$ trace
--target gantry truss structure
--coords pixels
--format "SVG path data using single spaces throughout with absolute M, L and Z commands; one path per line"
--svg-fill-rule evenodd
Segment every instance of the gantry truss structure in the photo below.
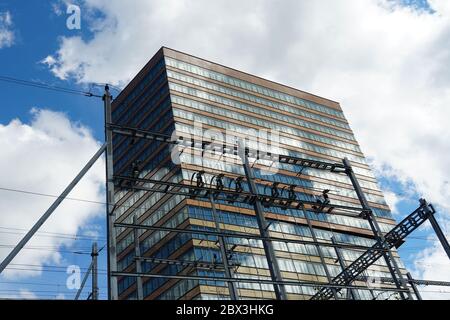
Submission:
M 143 278 L 160 278 L 222 281 L 228 283 L 229 295 L 232 300 L 239 299 L 236 283 L 256 283 L 273 285 L 276 299 L 287 300 L 286 285 L 317 288 L 312 300 L 342 299 L 339 294 L 343 289 L 347 290 L 347 299 L 359 299 L 356 289 L 369 289 L 354 282 L 367 280 L 364 272 L 379 259 L 384 259 L 391 276 L 378 278 L 382 284 L 395 284 L 395 289 L 391 286 L 377 287 L 377 291 L 395 292 L 403 299 L 413 299 L 412 290 L 417 299 L 422 299 L 416 285 L 450 285 L 446 282 L 413 279 L 409 273 L 404 277 L 392 253 L 393 248 L 398 249 L 410 234 L 428 220 L 431 224 L 446 253 L 450 259 L 450 246 L 435 217 L 436 209 L 422 198 L 420 206 L 386 234 L 382 232 L 349 161 L 345 158 L 340 164 L 283 155 L 277 155 L 250 149 L 241 141 L 232 144 L 207 140 L 189 139 L 182 135 L 176 137 L 112 123 L 111 102 L 112 98 L 107 85 L 103 96 L 105 111 L 105 143 L 0 265 L 0 273 L 4 270 L 97 160 L 106 152 L 107 233 L 108 271 L 108 297 L 113 300 L 118 299 L 117 279 L 124 276 L 136 278 L 137 299 L 144 299 Z M 139 177 L 139 164 L 133 164 L 129 174 L 115 175 L 113 168 L 113 134 L 124 136 L 129 139 L 146 139 L 200 151 L 217 151 L 240 158 L 246 176 L 228 177 L 219 173 L 208 182 L 203 171 L 194 172 L 190 181 L 171 182 Z M 116 222 L 114 191 L 118 188 L 133 191 L 144 191 L 183 196 L 192 199 L 210 201 L 216 230 L 201 230 L 141 224 L 135 216 L 132 223 Z M 313 201 L 299 199 L 296 192 L 297 186 L 293 185 L 280 188 L 279 184 L 266 181 L 269 187 L 263 195 L 257 190 L 254 173 L 248 159 L 263 160 L 294 165 L 300 168 L 310 168 L 345 175 L 349 178 L 361 206 L 350 206 L 331 203 L 326 189 Z M 221 263 L 206 261 L 189 261 L 148 257 L 140 252 L 139 230 L 145 230 L 215 236 L 220 247 Z M 309 244 L 316 246 L 328 282 L 283 280 L 273 246 L 274 242 Z M 318 240 L 305 209 L 322 214 L 347 216 L 367 220 L 376 243 L 370 247 L 337 242 L 333 237 L 330 242 Z M 237 265 L 231 259 L 233 248 L 229 249 L 225 241 L 232 238 L 256 239 L 262 241 L 270 273 L 270 279 L 255 279 L 235 276 L 233 271 Z M 272 236 L 269 231 L 270 224 L 266 219 L 264 211 L 268 206 L 302 211 L 310 229 L 313 240 L 290 239 Z M 242 203 L 253 206 L 260 234 L 221 230 L 215 207 L 216 201 L 227 201 L 231 203 Z M 132 229 L 134 233 L 135 269 L 131 272 L 117 271 L 116 228 Z M 224 271 L 226 277 L 177 274 L 162 274 L 143 272 L 142 262 L 170 265 L 192 266 L 199 269 L 218 269 Z M 333 247 L 342 270 L 335 278 L 329 274 L 322 247 Z M 357 259 L 346 267 L 340 249 L 352 249 L 365 251 Z M 94 298 L 98 296 L 98 291 L 94 291 Z
M 244 190 L 243 184 L 251 181 L 252 175 L 247 173 L 252 170 L 248 165 L 248 158 L 261 159 L 258 153 L 252 153 L 249 148 L 244 148 L 244 152 L 239 153 L 239 146 L 231 149 L 227 144 L 223 149 L 234 150 L 234 155 L 239 155 L 243 157 L 243 165 L 247 177 L 229 178 L 228 189 L 223 182 L 224 175 L 216 176 L 208 186 L 203 177 L 205 172 L 200 171 L 193 175 L 191 180 L 186 183 L 178 183 L 120 175 L 114 176 L 117 187 L 139 191 L 162 192 L 167 194 L 180 195 L 190 198 L 208 200 L 212 199 L 250 204 L 254 205 L 257 213 L 260 209 L 255 205 L 259 203 L 264 207 L 273 206 L 285 209 L 304 210 L 308 208 L 320 213 L 335 214 L 361 218 L 368 220 L 373 230 L 376 243 L 373 247 L 368 247 L 319 241 L 291 240 L 263 235 L 252 235 L 234 232 L 201 231 L 155 226 L 147 226 L 134 224 L 116 223 L 116 227 L 210 235 L 221 237 L 241 238 L 250 238 L 270 242 L 289 242 L 341 248 L 366 249 L 364 253 L 327 284 L 297 282 L 297 285 L 322 287 L 311 299 L 324 300 L 336 297 L 336 293 L 343 289 L 357 289 L 363 287 L 351 285 L 356 281 L 362 279 L 361 274 L 380 258 L 384 257 L 392 276 L 388 282 L 393 282 L 397 288 L 386 288 L 386 290 L 399 292 L 402 297 L 412 299 L 411 293 L 406 284 L 420 283 L 413 279 L 405 280 L 391 254 L 391 249 L 398 248 L 404 243 L 407 236 L 428 220 L 432 221 L 433 227 L 437 225 L 434 216 L 436 211 L 432 205 L 421 199 L 420 206 L 409 215 L 389 232 L 383 235 L 369 206 L 348 160 L 344 159 L 342 164 L 319 161 L 288 156 L 280 156 L 276 159 L 281 163 L 291 164 L 348 175 L 361 202 L 361 207 L 356 207 L 331 204 L 328 200 L 325 193 L 321 200 L 315 202 L 296 199 L 295 186 L 280 190 L 275 182 L 271 187 L 268 195 Z M 176 139 L 165 135 L 134 128 L 129 128 L 110 124 L 108 127 L 112 132 L 133 138 L 156 140 L 166 143 L 204 150 L 205 146 L 209 146 L 209 151 L 215 149 L 211 141 L 189 141 L 181 136 Z M 173 264 L 192 265 L 199 267 L 212 268 L 211 263 L 179 261 L 163 261 L 147 258 L 142 260 Z M 238 282 L 247 280 L 243 279 L 179 276 L 174 275 L 173 279 L 193 279 L 218 280 Z M 139 274 L 117 272 L 116 276 L 159 277 L 159 275 Z M 293 285 L 292 281 L 277 280 L 275 275 L 268 283 L 286 285 Z M 445 248 L 447 243 L 445 237 L 440 239 Z M 145 187 L 146 183 L 153 187 Z M 172 278 L 165 275 L 163 277 Z
M 312 228 L 313 241 L 299 241 L 316 245 L 328 280 L 327 284 L 301 282 L 297 285 L 312 285 L 321 289 L 310 299 L 317 300 L 338 299 L 337 293 L 344 288 L 348 288 L 352 298 L 356 300 L 357 296 L 353 289 L 358 288 L 352 284 L 376 261 L 383 257 L 392 276 L 391 281 L 396 285 L 396 289 L 389 288 L 389 291 L 397 291 L 403 299 L 413 299 L 411 292 L 408 288 L 409 283 L 419 299 L 419 294 L 415 289 L 413 280 L 408 273 L 408 280 L 404 279 L 399 267 L 392 254 L 392 249 L 401 247 L 407 236 L 429 219 L 450 259 L 450 252 L 448 244 L 434 216 L 436 210 L 422 198 L 419 207 L 385 235 L 382 232 L 356 177 L 350 162 L 344 158 L 342 163 L 332 163 L 283 155 L 275 155 L 257 150 L 252 150 L 239 141 L 234 144 L 189 138 L 182 135 L 175 137 L 136 128 L 107 123 L 105 127 L 113 133 L 133 139 L 146 139 L 179 146 L 183 150 L 187 148 L 196 149 L 202 152 L 212 151 L 240 157 L 246 177 L 228 178 L 228 187 L 224 182 L 224 174 L 214 176 L 208 184 L 204 178 L 205 171 L 200 171 L 192 175 L 191 181 L 176 183 L 151 179 L 139 178 L 139 168 L 132 168 L 132 176 L 121 175 L 113 176 L 116 187 L 139 191 L 162 192 L 167 194 L 180 195 L 193 199 L 210 200 L 214 212 L 214 202 L 219 200 L 253 205 L 258 222 L 260 234 L 256 236 L 221 231 L 216 222 L 216 231 L 204 232 L 183 229 L 154 226 L 144 226 L 133 224 L 115 223 L 116 227 L 216 235 L 219 240 L 225 272 L 230 268 L 222 238 L 235 237 L 252 238 L 262 240 L 268 263 L 271 279 L 277 299 L 286 299 L 286 292 L 283 287 L 291 282 L 283 281 L 275 256 L 272 244 L 275 241 L 286 242 L 285 239 L 270 237 L 268 227 L 262 208 L 271 206 L 286 209 L 301 210 L 305 212 L 305 208 L 321 213 L 359 217 L 368 221 L 377 243 L 368 249 L 357 259 L 347 267 L 343 264 L 342 257 L 337 250 L 345 248 L 345 244 L 320 242 L 316 238 Z M 298 199 L 295 192 L 297 186 L 294 185 L 280 189 L 277 183 L 273 183 L 268 194 L 261 194 L 256 190 L 252 168 L 249 164 L 249 159 L 276 161 L 280 163 L 295 165 L 301 168 L 310 168 L 348 175 L 362 207 L 356 207 L 332 204 L 327 197 L 328 190 L 324 190 L 322 197 L 316 201 L 307 201 Z M 329 275 L 320 246 L 334 246 L 341 261 L 342 272 L 333 278 Z M 229 281 L 230 298 L 237 298 L 236 288 L 232 285 L 237 281 L 245 282 L 249 279 L 233 279 L 230 272 L 226 273 L 226 277 L 219 280 Z M 211 263 L 201 264 L 181 261 L 186 265 L 193 264 L 199 267 L 211 267 Z M 133 273 L 115 273 L 116 276 L 133 276 Z M 158 275 L 141 274 L 136 277 L 158 277 Z M 193 279 L 189 276 L 180 276 L 184 279 Z M 181 277 L 174 275 L 175 280 Z M 244 184 L 249 185 L 245 189 Z M 202 278 L 208 280 L 208 276 Z M 138 292 L 143 288 L 137 288 Z M 310 222 L 306 215 L 310 227 Z

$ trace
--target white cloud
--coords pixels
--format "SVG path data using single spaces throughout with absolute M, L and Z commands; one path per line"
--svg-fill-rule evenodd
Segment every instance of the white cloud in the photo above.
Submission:
M 386 191 L 383 191 L 384 196 L 387 203 L 391 209 L 393 214 L 398 214 L 399 212 L 397 206 L 402 199 L 400 196 L 393 192 L 389 190 L 384 190 Z
M 135 0 L 132 5 L 119 0 L 85 0 L 82 4 L 82 12 L 101 12 L 103 18 L 91 25 L 93 36 L 88 41 L 78 37 L 65 37 L 61 39 L 59 50 L 47 59 L 47 63 L 54 74 L 61 78 L 73 77 L 80 82 L 106 82 L 123 85 L 131 79 L 160 46 L 164 45 L 327 97 L 340 102 L 366 155 L 372 159 L 375 167 L 382 168 L 385 176 L 396 179 L 403 183 L 408 194 L 416 192 L 439 205 L 441 217 L 450 218 L 450 162 L 448 121 L 450 114 L 450 2 L 446 0 L 428 0 L 432 12 L 399 5 L 400 1 L 376 0 L 309 1 L 287 0 L 281 4 L 271 1 L 224 1 Z
M 31 124 L 25 124 L 17 119 L 5 125 L 0 124 L 0 149 L 2 153 L 0 160 L 0 187 L 13 189 L 24 190 L 53 195 L 59 195 L 62 191 L 98 149 L 100 147 L 87 128 L 73 122 L 72 124 L 65 114 L 44 110 L 33 109 Z M 55 199 L 53 198 L 11 192 L 0 190 L 0 227 L 13 229 L 2 229 L 0 233 L 0 259 L 2 260 L 13 249 L 2 245 L 15 245 L 24 234 L 17 234 L 17 229 L 29 230 Z M 22 270 L 14 270 L 28 268 L 22 265 L 34 265 L 33 269 L 39 269 L 44 264 L 56 264 L 61 262 L 61 254 L 57 251 L 63 246 L 69 250 L 79 246 L 73 239 L 36 235 L 28 244 L 24 250 L 12 261 L 12 265 L 2 275 L 8 278 L 21 278 L 29 276 L 39 276 L 41 272 L 26 272 Z M 39 231 L 55 233 L 76 234 L 89 220 L 102 212 L 102 206 L 97 204 L 65 200 Z M 104 170 L 102 160 L 94 166 L 71 193 L 69 197 L 103 202 Z
M 446 254 L 440 243 L 436 237 L 430 237 L 429 242 L 430 240 L 431 245 L 417 254 L 415 258 L 415 269 L 412 275 L 419 279 L 423 279 L 450 282 L 449 263 L 449 258 Z M 445 286 L 418 286 L 423 299 L 429 299 L 450 300 L 450 288 Z M 450 227 L 450 224 L 446 225 Z
M 13 24 L 12 19 L 12 17 L 9 11 L 4 11 L 6 12 L 0 12 L 0 49 L 4 47 L 10 47 L 14 42 L 14 33 L 11 29 Z

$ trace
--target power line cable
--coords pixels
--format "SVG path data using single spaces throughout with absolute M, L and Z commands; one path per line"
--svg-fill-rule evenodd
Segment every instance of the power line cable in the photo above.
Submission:
M 93 97 L 102 98 L 102 96 L 98 95 L 88 92 L 67 88 L 46 84 L 42 82 L 32 81 L 15 78 L 13 77 L 0 75 L 0 81 L 19 85 L 49 90 L 70 94 L 86 96 L 87 97 Z
M 44 251 L 55 252 L 72 254 L 83 255 L 89 255 L 92 253 L 89 251 L 84 252 L 82 251 L 73 251 L 56 249 L 42 248 L 35 248 L 25 247 L 21 250 L 31 250 Z M 14 245 L 0 245 L 0 248 L 13 248 L 16 246 Z
M 30 267 L 43 268 L 50 268 L 63 269 L 67 269 L 69 266 L 48 265 L 44 265 L 30 264 L 11 264 L 9 265 L 16 266 Z M 79 269 L 84 271 L 89 270 L 89 268 L 79 267 L 81 268 Z M 102 271 L 106 272 L 108 270 L 104 269 L 97 269 L 98 271 Z
M 66 236 L 61 235 L 41 234 L 36 234 L 33 236 L 38 237 L 55 238 L 62 239 L 66 239 L 76 241 L 93 241 L 98 240 L 98 238 L 88 237 L 79 236 L 75 235 L 71 236 L 70 235 Z M 4 231 L 0 230 L 0 234 L 20 235 L 22 235 L 26 234 L 26 232 L 8 231 Z M 0 229 L 4 229 L 1 226 Z M 103 240 L 107 240 L 104 237 Z
M 36 234 L 42 234 L 55 235 L 59 236 L 59 235 L 63 236 L 78 237 L 85 238 L 89 238 L 93 240 L 105 239 L 105 240 L 107 239 L 103 237 L 91 236 L 85 235 L 81 235 L 65 233 L 54 232 L 42 231 L 37 231 Z M 14 230 L 27 232 L 29 230 L 28 229 L 9 227 L 0 227 L 0 229 L 10 230 Z
M 49 286 L 49 287 L 53 286 L 55 287 L 64 286 L 67 284 L 44 282 L 37 282 L 11 281 L 0 281 L 0 284 L 4 284 L 9 285 L 7 284 L 21 285 L 40 286 Z M 99 289 L 105 289 L 108 287 L 99 287 Z
M 59 196 L 48 194 L 29 191 L 23 190 L 15 189 L 0 187 L 0 190 L 6 191 L 13 192 L 28 194 L 34 195 L 41 196 L 56 198 L 60 198 Z M 98 201 L 75 198 L 66 197 L 65 199 L 74 201 L 92 203 L 106 205 L 106 204 L 107 203 Z M 132 208 L 135 209 L 151 209 L 151 207 L 146 207 L 130 205 L 117 205 L 116 208 L 123 207 L 130 209 Z M 156 210 L 151 212 L 158 212 L 162 211 L 165 212 L 164 210 Z M 188 185 L 185 186 L 188 187 Z
M 51 269 L 46 270 L 42 268 L 38 269 L 33 269 L 30 267 L 26 268 L 14 267 L 6 267 L 5 270 L 14 270 L 18 271 L 35 272 L 41 272 L 58 273 L 62 273 L 67 274 L 66 270 L 60 270 L 62 269 L 57 270 Z M 107 272 L 98 272 L 99 275 L 107 275 Z
M 30 191 L 11 188 L 0 187 L 0 190 L 6 191 L 33 195 L 47 197 L 55 198 L 59 198 L 61 197 L 55 195 Z M 67 197 L 64 199 L 68 200 L 82 202 L 106 205 L 106 202 L 76 198 Z M 123 207 L 130 209 L 130 208 L 137 209 L 151 209 L 145 207 L 130 205 L 117 205 L 116 208 Z M 187 188 L 190 185 L 186 185 Z M 157 212 L 158 210 L 154 211 Z M 326 222 L 330 223 L 329 221 Z M 335 224 L 337 223 L 332 223 Z

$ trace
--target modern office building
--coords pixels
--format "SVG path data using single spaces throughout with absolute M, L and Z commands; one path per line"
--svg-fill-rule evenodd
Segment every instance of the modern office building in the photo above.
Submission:
M 309 159 L 340 163 L 345 156 L 349 159 L 383 232 L 388 231 L 396 224 L 339 104 L 333 101 L 177 51 L 162 47 L 112 103 L 113 124 L 171 135 L 176 129 L 176 135 L 202 137 L 202 130 L 213 130 L 244 139 L 250 138 L 265 130 L 278 139 L 275 153 Z M 115 193 L 117 222 L 132 223 L 136 215 L 138 224 L 176 228 L 216 231 L 214 218 L 218 219 L 221 231 L 260 234 L 253 205 L 221 200 L 215 201 L 216 215 L 212 214 L 212 203 L 206 199 L 132 189 L 123 186 L 119 180 Z M 231 155 L 216 158 L 197 149 L 184 150 L 176 149 L 181 163 L 174 163 L 171 145 L 158 141 L 113 134 L 114 174 L 118 176 L 133 176 L 161 181 L 190 183 L 198 171 L 204 171 L 205 182 L 223 173 L 225 182 L 245 174 L 241 163 L 232 161 Z M 143 272 L 166 275 L 192 275 L 216 277 L 224 277 L 218 238 L 213 236 L 153 230 L 140 230 L 140 250 L 143 257 L 160 259 L 143 263 Z M 271 237 L 313 241 L 312 231 L 319 241 L 329 241 L 332 237 L 340 243 L 367 246 L 374 245 L 374 236 L 366 220 L 339 214 L 337 209 L 330 213 L 309 209 L 297 210 L 263 206 Z M 359 206 L 359 201 L 347 176 L 291 164 L 277 163 L 272 167 L 265 161 L 250 160 L 259 192 L 268 193 L 275 182 L 280 191 L 294 185 L 297 198 L 316 202 L 326 189 L 331 203 L 336 205 Z M 332 277 L 342 271 L 333 247 L 321 247 L 326 267 L 322 264 L 316 245 L 308 244 L 272 242 L 282 278 L 293 284 L 285 286 L 288 299 L 308 299 L 317 292 L 317 287 L 301 283 L 327 282 L 327 270 Z M 161 278 L 143 278 L 144 299 L 229 299 L 229 289 L 225 281 Z M 226 238 L 225 248 L 233 270 L 233 277 L 271 280 L 267 261 L 261 240 Z M 135 272 L 135 252 L 133 229 L 117 228 L 117 267 L 119 271 Z M 236 283 L 239 298 L 244 299 L 270 299 L 275 297 L 273 286 L 266 282 Z M 377 284 L 362 280 L 355 285 L 368 287 L 357 291 L 358 297 L 364 299 L 396 297 L 392 292 L 377 290 Z M 119 277 L 119 299 L 136 299 L 136 277 Z M 364 274 L 369 277 L 390 277 L 389 269 L 381 259 Z M 342 249 L 345 265 L 349 264 L 361 254 L 362 250 Z M 162 185 L 147 183 L 144 186 L 165 189 Z M 198 263 L 168 263 L 171 261 L 189 261 Z M 395 251 L 399 266 L 406 272 Z M 340 297 L 345 298 L 347 293 L 344 289 Z M 267 174 L 268 166 L 275 172 Z

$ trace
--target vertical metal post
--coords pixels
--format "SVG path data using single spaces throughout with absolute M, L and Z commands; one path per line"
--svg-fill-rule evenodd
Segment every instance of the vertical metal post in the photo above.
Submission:
M 337 259 L 341 268 L 344 272 L 345 273 L 345 277 L 348 278 L 348 275 L 346 271 L 346 267 L 340 248 L 336 247 L 337 243 L 334 237 L 331 237 L 331 239 L 332 243 L 336 246 L 334 248 L 336 253 Z M 353 300 L 357 300 L 358 298 L 357 293 L 351 288 L 347 288 L 348 292 L 349 292 L 352 299 Z
M 275 253 L 272 242 L 266 239 L 269 237 L 268 223 L 265 218 L 263 209 L 261 203 L 257 197 L 258 193 L 254 179 L 253 171 L 249 164 L 247 155 L 244 144 L 240 139 L 238 142 L 238 153 L 242 160 L 246 177 L 250 191 L 256 198 L 254 202 L 254 208 L 259 229 L 262 239 L 263 245 L 266 256 L 272 281 L 282 282 L 282 278 L 281 273 Z M 274 287 L 276 298 L 279 300 L 287 300 L 287 296 L 284 285 L 274 283 Z
M 95 241 L 92 246 L 92 250 L 91 254 L 92 260 L 92 300 L 98 300 L 99 295 L 98 280 L 98 261 L 97 263 L 98 251 L 97 244 Z
M 138 274 L 142 274 L 142 264 L 140 247 L 139 234 L 139 230 L 138 228 L 134 228 L 134 237 L 135 255 L 136 273 Z M 136 279 L 137 297 L 138 300 L 142 300 L 144 299 L 143 290 L 143 281 L 142 277 L 138 276 Z M 133 224 L 136 225 L 138 224 L 137 220 L 138 220 L 136 215 L 134 215 L 133 218 Z
M 107 203 L 106 207 L 107 219 L 107 233 L 108 261 L 107 265 L 108 273 L 108 300 L 118 300 L 118 295 L 117 278 L 111 274 L 117 271 L 116 233 L 114 225 L 115 219 L 115 204 L 114 193 L 113 170 L 113 145 L 112 132 L 107 126 L 112 123 L 112 114 L 111 105 L 112 97 L 109 91 L 109 86 L 105 85 L 105 92 L 103 97 L 105 113 L 105 129 L 106 151 L 106 197 Z
M 350 179 L 353 186 L 360 202 L 362 206 L 365 217 L 368 221 L 376 240 L 381 247 L 386 250 L 383 254 L 386 264 L 398 289 L 408 289 L 407 284 L 401 273 L 400 269 L 389 247 L 385 245 L 385 240 L 382 232 L 380 228 L 365 196 L 360 186 L 357 178 L 348 159 L 344 157 L 343 163 L 346 167 L 345 171 Z M 412 296 L 410 291 L 408 290 L 407 294 L 409 299 L 412 300 Z M 400 292 L 402 298 L 406 299 L 404 292 Z
M 369 289 L 369 291 L 372 297 L 372 300 L 376 300 L 376 295 L 375 297 L 374 290 L 373 289 Z
M 91 273 L 93 265 L 93 261 L 92 260 L 82 280 L 80 287 L 77 292 L 75 297 L 74 300 L 78 300 L 82 292 L 88 278 L 90 273 Z
M 35 224 L 14 248 L 10 253 L 3 261 L 0 265 L 0 275 L 4 270 L 33 236 L 40 228 L 57 208 L 77 184 L 84 176 L 93 165 L 100 157 L 106 149 L 106 144 L 104 144 L 95 154 L 66 188 L 47 210 Z
M 321 263 L 323 266 L 328 281 L 331 285 L 332 279 L 329 270 L 327 266 L 321 246 L 317 244 L 316 246 L 320 259 Z M 302 210 L 308 225 L 310 231 L 314 242 L 318 244 L 318 240 L 309 218 L 307 212 L 302 206 Z M 338 300 L 338 296 L 336 288 L 331 288 L 335 300 Z
M 233 273 L 231 267 L 229 263 L 228 258 L 226 247 L 226 243 L 224 237 L 219 235 L 218 238 L 222 260 L 224 266 L 225 272 L 225 276 L 229 279 L 233 278 Z M 214 198 L 211 192 L 209 196 L 211 202 L 213 219 L 215 223 L 215 227 L 217 232 L 221 233 L 220 225 L 217 219 L 217 215 Z M 233 281 L 229 281 L 228 284 L 229 292 L 231 300 L 239 300 L 239 296 L 236 287 L 235 283 Z
M 412 277 L 412 276 L 409 272 L 406 274 L 409 282 L 417 298 L 417 300 L 422 300 L 422 298 L 414 280 Z
M 449 258 L 450 260 L 450 247 L 449 243 L 444 234 L 435 217 L 433 212 L 429 212 L 429 220 L 438 238 L 441 243 L 444 250 Z M 430 211 L 430 210 L 427 205 L 426 207 L 425 205 L 425 210 Z

